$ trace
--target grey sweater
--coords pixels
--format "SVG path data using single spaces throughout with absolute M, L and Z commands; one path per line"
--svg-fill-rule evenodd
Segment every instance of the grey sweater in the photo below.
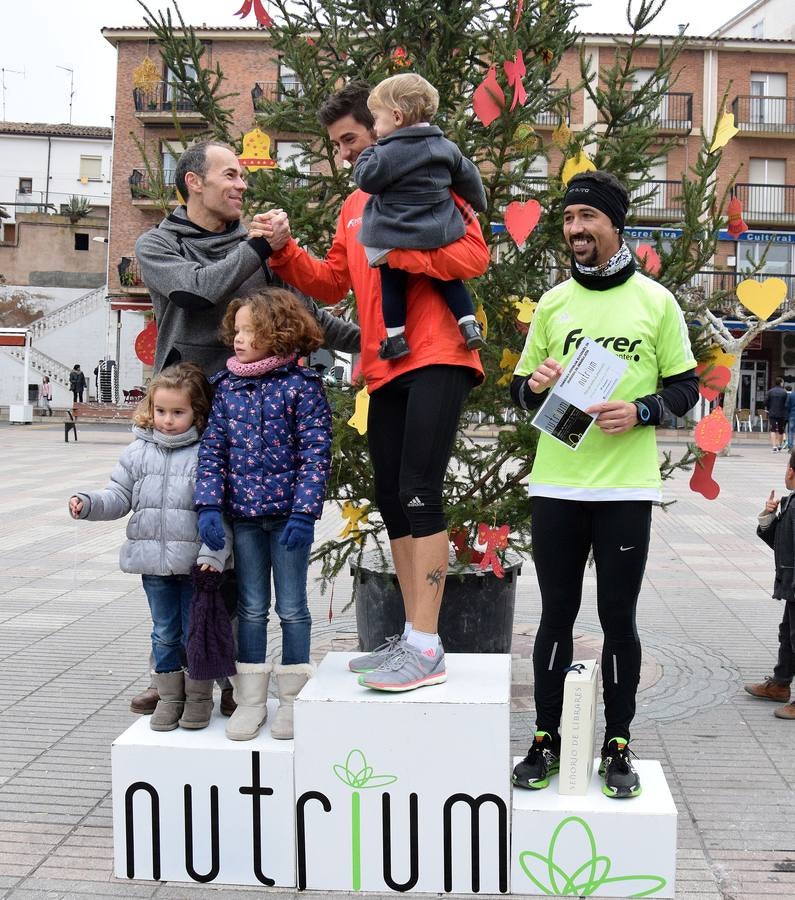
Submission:
M 126 447 L 112 473 L 110 482 L 104 490 L 75 492 L 84 504 L 79 517 L 91 520 L 114 520 L 133 512 L 126 529 L 127 539 L 120 551 L 120 567 L 123 572 L 161 576 L 189 574 L 194 563 L 205 563 L 220 572 L 231 563 L 232 536 L 228 530 L 224 548 L 216 553 L 203 545 L 198 532 L 194 495 L 199 436 L 194 427 L 182 435 L 170 436 L 134 426 L 135 440 Z
M 362 190 L 373 195 L 366 204 L 358 237 L 362 244 L 372 247 L 430 249 L 446 246 L 463 236 L 466 230 L 462 216 L 450 195 L 452 189 L 479 212 L 484 212 L 488 203 L 478 168 L 463 155 L 457 145 L 445 138 L 439 128 L 433 125 L 415 125 L 399 129 L 361 152 L 354 167 L 354 179 Z
M 245 297 L 266 287 L 274 280 L 265 263 L 272 250 L 264 238 L 246 239 L 247 229 L 239 222 L 231 223 L 223 233 L 210 232 L 188 221 L 186 207 L 180 207 L 158 225 L 141 235 L 136 243 L 136 252 L 144 282 L 151 295 L 158 331 L 154 368 L 156 372 L 179 361 L 190 361 L 200 366 L 208 376 L 223 369 L 232 350 L 219 342 L 218 331 L 228 303 L 236 297 Z M 359 349 L 359 327 L 353 323 L 335 317 L 307 298 L 303 298 L 316 317 L 326 336 L 326 346 L 332 350 L 356 353 Z

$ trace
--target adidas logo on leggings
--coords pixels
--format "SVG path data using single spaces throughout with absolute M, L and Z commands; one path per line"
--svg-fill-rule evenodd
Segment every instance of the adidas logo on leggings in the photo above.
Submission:
M 407 503 L 407 507 L 423 507 L 424 505 L 423 501 L 419 497 L 415 496 Z

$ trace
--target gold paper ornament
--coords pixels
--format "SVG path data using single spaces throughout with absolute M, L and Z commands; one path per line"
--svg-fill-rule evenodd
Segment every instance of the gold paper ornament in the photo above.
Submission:
M 567 147 L 571 140 L 572 133 L 565 121 L 561 120 L 557 127 L 553 130 L 551 137 L 553 143 L 560 148 L 564 149 Z
M 502 357 L 499 364 L 500 368 L 506 373 L 498 379 L 497 384 L 503 386 L 510 384 L 513 377 L 513 373 L 520 358 L 520 354 L 503 347 Z
M 243 148 L 239 162 L 250 171 L 255 171 L 259 169 L 276 167 L 276 163 L 270 156 L 270 137 L 258 127 L 243 135 Z
M 591 171 L 596 171 L 596 167 L 588 155 L 583 151 L 579 151 L 577 155 L 566 160 L 561 174 L 561 178 L 564 185 L 567 185 L 574 175 L 584 172 Z
M 354 412 L 347 422 L 349 426 L 357 430 L 360 435 L 364 435 L 367 430 L 367 422 L 369 406 L 369 395 L 365 386 L 356 395 L 355 399 Z
M 484 339 L 488 337 L 488 322 L 486 314 L 482 304 L 479 304 L 475 311 L 475 317 L 481 326 L 482 332 Z
M 735 127 L 734 120 L 734 114 L 731 112 L 724 111 L 717 125 L 714 139 L 709 152 L 711 153 L 725 146 L 740 130 Z
M 151 58 L 145 57 L 141 63 L 133 72 L 133 87 L 141 90 L 147 93 L 153 92 L 162 80 L 161 73 Z

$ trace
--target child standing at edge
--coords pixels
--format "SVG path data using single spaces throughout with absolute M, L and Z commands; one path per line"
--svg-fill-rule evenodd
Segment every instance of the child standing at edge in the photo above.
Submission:
M 213 681 L 194 681 L 183 668 L 193 587 L 189 573 L 195 563 L 222 572 L 231 550 L 231 540 L 225 540 L 223 525 L 218 546 L 211 551 L 199 539 L 193 496 L 200 434 L 206 425 L 211 396 L 208 381 L 196 365 L 183 363 L 163 370 L 153 379 L 135 414 L 133 430 L 136 439 L 126 448 L 113 471 L 109 485 L 102 491 L 80 492 L 70 498 L 69 509 L 74 519 L 109 520 L 123 517 L 132 510 L 127 527 L 127 539 L 120 553 L 120 566 L 123 572 L 141 574 L 153 621 L 152 650 L 155 666 L 154 680 L 160 699 L 149 723 L 153 731 L 169 731 L 178 727 L 196 729 L 208 726 L 212 710 Z
M 232 521 L 238 589 L 238 657 L 233 684 L 237 707 L 225 729 L 231 740 L 253 740 L 266 720 L 268 683 L 271 672 L 276 676 L 280 705 L 270 733 L 275 739 L 293 738 L 293 700 L 313 672 L 309 662 L 311 620 L 305 591 L 315 521 L 321 516 L 330 465 L 331 413 L 318 372 L 296 365 L 296 357 L 320 347 L 324 339 L 317 323 L 298 299 L 286 290 L 270 289 L 230 302 L 221 327 L 221 338 L 235 349 L 224 370 L 212 378 L 216 388 L 209 423 L 201 442 L 196 490 L 200 534 L 211 547 L 222 539 L 221 512 L 225 512 Z M 275 606 L 282 628 L 282 664 L 272 665 L 266 661 L 268 616 L 271 603 L 271 571 L 275 589 Z
M 391 268 L 385 260 L 392 248 L 431 249 L 443 247 L 461 238 L 465 232 L 464 221 L 450 194 L 452 189 L 480 213 L 486 210 L 486 196 L 477 167 L 430 121 L 438 110 L 438 92 L 427 80 L 416 74 L 408 73 L 390 77 L 379 83 L 369 95 L 368 106 L 374 118 L 378 143 L 362 150 L 355 164 L 354 179 L 362 190 L 373 195 L 365 205 L 359 239 L 365 248 L 371 266 L 380 266 L 383 316 L 387 335 L 378 353 L 382 359 L 398 359 L 411 352 L 405 337 L 407 272 Z M 480 327 L 475 317 L 473 301 L 463 281 L 431 279 L 456 319 L 468 350 L 480 349 L 484 344 Z
M 774 550 L 775 578 L 772 598 L 784 600 L 784 612 L 782 621 L 779 626 L 779 646 L 777 663 L 772 675 L 759 684 L 747 684 L 743 687 L 750 695 L 759 698 L 785 703 L 774 710 L 774 716 L 784 719 L 795 719 L 795 703 L 790 702 L 790 686 L 795 674 L 795 504 L 792 492 L 779 501 L 775 496 L 775 492 L 771 491 L 763 510 L 758 514 L 757 535 Z M 785 474 L 785 485 L 788 491 L 795 491 L 795 451 L 790 456 Z

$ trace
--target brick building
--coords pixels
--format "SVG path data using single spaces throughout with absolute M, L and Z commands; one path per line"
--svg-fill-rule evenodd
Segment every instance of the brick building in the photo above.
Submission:
M 697 156 L 702 130 L 711 133 L 725 89 L 731 84 L 728 102 L 740 132 L 725 150 L 719 177 L 725 184 L 738 168 L 736 192 L 742 201 L 750 230 L 738 242 L 722 239 L 710 269 L 697 278 L 709 286 L 733 287 L 750 260 L 758 259 L 770 243 L 764 272 L 785 278 L 789 287 L 788 302 L 795 300 L 795 107 L 795 42 L 789 39 L 709 36 L 689 38 L 677 65 L 679 78 L 659 107 L 660 136 L 676 138 L 676 145 L 654 171 L 651 181 L 635 193 L 639 202 L 627 233 L 630 242 L 648 241 L 659 228 L 677 222 L 681 178 Z M 138 280 L 133 251 L 136 237 L 162 215 L 138 190 L 146 178 L 133 134 L 146 147 L 151 159 L 161 158 L 165 177 L 173 177 L 174 162 L 168 143 L 175 138 L 174 116 L 185 133 L 201 130 L 202 121 L 169 84 L 152 35 L 145 28 L 104 28 L 103 34 L 118 50 L 118 65 L 108 290 L 116 307 L 145 308 L 149 297 Z M 292 72 L 283 68 L 276 53 L 268 45 L 268 31 L 244 27 L 195 29 L 206 45 L 208 65 L 219 64 L 227 79 L 226 90 L 239 95 L 232 99 L 235 127 L 242 132 L 253 126 L 256 97 L 281 90 L 301 90 Z M 791 366 L 785 364 L 787 332 L 765 334 L 757 349 L 747 351 L 739 405 L 753 408 L 776 374 L 795 376 L 795 351 Z M 610 62 L 616 47 L 616 36 L 592 34 L 583 36 L 594 74 Z M 569 126 L 575 131 L 597 120 L 596 111 L 583 89 L 573 95 Z M 656 64 L 659 42 L 670 44 L 675 37 L 656 38 L 637 58 L 636 84 L 642 84 Z M 134 74 L 148 57 L 164 75 L 149 92 L 133 87 Z M 297 155 L 296 135 L 273 134 L 271 155 L 279 162 Z M 579 82 L 577 52 L 569 51 L 558 69 L 562 81 Z M 558 170 L 560 159 L 554 147 L 549 159 L 536 158 L 531 172 L 537 178 Z M 556 114 L 535 124 L 538 130 L 554 128 L 558 121 Z

